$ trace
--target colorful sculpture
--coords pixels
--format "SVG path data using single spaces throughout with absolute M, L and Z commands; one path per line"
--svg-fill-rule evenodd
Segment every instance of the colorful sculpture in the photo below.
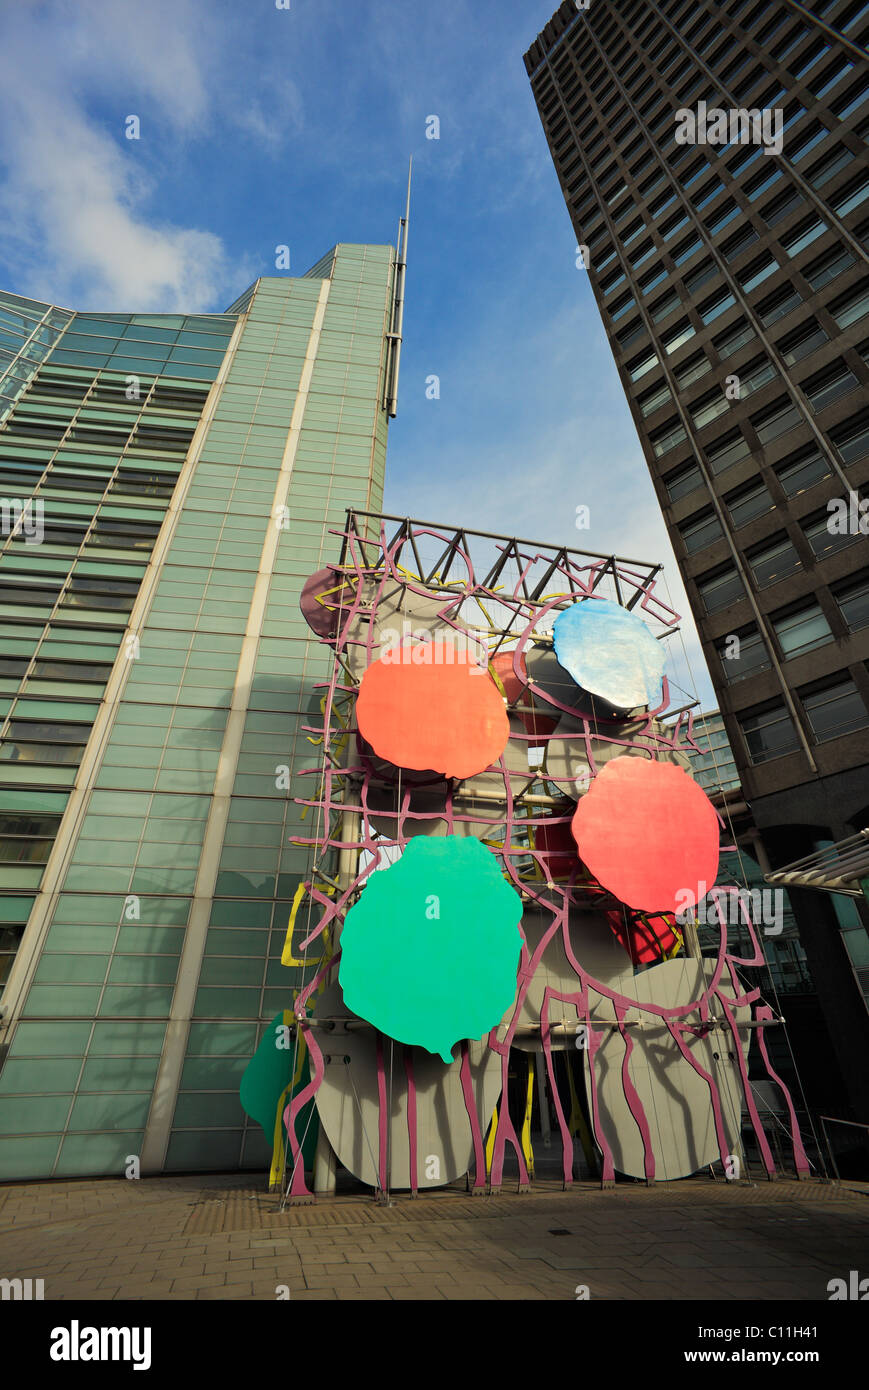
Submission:
M 763 1035 L 775 1014 L 739 977 L 740 966 L 763 964 L 762 950 L 747 918 L 751 952 L 738 957 L 728 943 L 729 890 L 719 899 L 720 941 L 715 959 L 691 959 L 673 913 L 701 897 L 716 878 L 721 824 L 708 798 L 687 773 L 693 741 L 691 714 L 663 722 L 669 699 L 661 642 L 679 619 L 657 596 L 654 568 L 505 540 L 494 560 L 487 537 L 486 579 L 478 580 L 469 536 L 404 522 L 391 540 L 384 525 L 377 540 L 351 516 L 329 582 L 337 595 L 336 618 L 323 637 L 337 657 L 323 691 L 323 721 L 307 730 L 321 754 L 309 795 L 296 795 L 317 825 L 295 841 L 310 848 L 312 868 L 301 891 L 316 912 L 312 925 L 284 956 L 297 970 L 296 1028 L 310 1052 L 310 1081 L 292 1094 L 283 1113 L 293 1197 L 310 1194 L 302 1150 L 307 1106 L 314 1100 L 330 1144 L 349 1170 L 376 1187 L 438 1185 L 472 1168 L 474 1190 L 501 1186 L 509 1144 L 525 1187 L 532 1170 L 527 1108 L 518 1133 L 506 1096 L 511 1047 L 541 1054 L 561 1139 L 564 1182 L 573 1181 L 577 1135 L 604 1184 L 623 1174 L 672 1179 L 734 1154 L 744 1104 L 767 1173 L 776 1168 L 748 1083 L 744 1054 L 754 1037 L 767 1075 L 784 1093 L 796 1169 L 808 1171 L 791 1099 L 769 1066 Z M 437 657 L 439 637 L 462 640 L 477 659 L 449 663 Z M 487 644 L 497 647 L 487 672 L 478 655 Z M 319 575 L 302 606 L 323 589 Z

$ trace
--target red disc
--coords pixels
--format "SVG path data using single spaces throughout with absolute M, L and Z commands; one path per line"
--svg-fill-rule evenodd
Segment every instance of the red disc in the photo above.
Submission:
M 491 665 L 501 682 L 510 705 L 517 703 L 532 705 L 534 701 L 530 690 L 516 674 L 514 667 L 514 655 L 512 651 L 498 653 L 492 658 Z M 527 732 L 535 736 L 545 735 L 553 732 L 557 725 L 557 719 L 535 712 L 521 712 L 520 717 Z M 525 655 L 522 651 L 519 655 L 518 665 L 523 677 L 527 678 Z
M 550 881 L 567 880 L 575 873 L 579 875 L 581 869 L 576 850 L 576 843 L 572 836 L 570 823 L 565 820 L 559 824 L 550 817 L 535 822 L 533 827 L 534 847 L 537 854 L 537 861 L 546 879 Z
M 673 764 L 624 756 L 613 759 L 604 766 L 578 804 L 571 826 L 583 861 L 599 882 L 619 899 L 637 910 L 656 912 L 683 912 L 705 896 L 714 884 L 718 870 L 719 822 L 714 808 L 703 790 L 683 769 Z
M 679 939 L 674 932 L 675 920 L 671 915 L 628 914 L 627 925 L 622 911 L 608 910 L 606 916 L 613 934 L 630 956 L 634 965 L 656 963 L 667 958 Z

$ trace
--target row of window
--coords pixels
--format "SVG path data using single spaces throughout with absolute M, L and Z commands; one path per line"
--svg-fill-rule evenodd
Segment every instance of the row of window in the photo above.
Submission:
M 824 229 L 819 220 L 813 220 L 813 224 L 801 230 L 793 240 L 793 245 L 787 248 L 789 255 L 796 255 L 817 236 L 821 235 Z M 825 128 L 818 126 L 809 133 L 791 153 L 795 159 L 802 159 L 827 132 Z M 869 181 L 864 178 L 854 189 L 849 191 L 842 201 L 841 215 L 869 195 Z M 780 170 L 765 170 L 751 181 L 751 194 L 756 197 L 782 175 Z M 795 189 L 791 189 L 779 200 L 775 213 L 775 219 L 785 215 L 798 200 Z M 700 192 L 695 199 L 699 206 L 703 205 L 723 190 L 717 179 Z M 687 171 L 683 182 L 686 187 L 702 175 L 705 163 L 701 160 Z M 653 215 L 659 215 L 675 197 L 672 190 L 651 206 Z M 740 155 L 738 164 L 733 167 L 746 167 L 761 153 L 760 149 L 746 151 L 744 156 Z M 849 94 L 849 107 L 854 110 L 863 97 L 863 87 Z M 686 224 L 687 219 L 680 216 L 672 226 L 668 225 L 664 230 L 665 234 L 674 235 L 679 226 Z M 601 269 L 615 257 L 615 251 L 610 247 L 604 253 L 599 265 Z M 803 112 L 803 108 L 795 108 L 791 113 L 787 123 L 792 124 Z M 828 165 L 831 160 L 841 160 L 842 154 L 841 149 L 826 157 L 824 163 Z M 617 274 L 614 281 L 606 283 L 606 290 L 611 291 L 623 276 Z M 648 183 L 641 187 L 641 193 L 645 195 L 651 192 L 653 185 Z M 580 212 L 587 206 L 589 210 L 596 205 L 593 197 L 586 205 L 580 205 Z M 607 201 L 614 202 L 616 195 L 608 187 L 607 192 Z M 775 267 L 775 262 L 766 264 L 766 272 L 771 274 Z M 635 166 L 636 172 L 652 157 L 648 154 L 639 166 Z M 599 235 L 606 235 L 603 228 L 590 240 L 596 240 Z M 611 174 L 608 168 L 601 177 L 604 181 Z M 828 168 L 823 171 L 826 177 L 833 176 Z M 653 175 L 653 179 L 663 181 L 663 175 Z M 732 215 L 736 216 L 738 209 L 733 204 Z M 688 254 L 693 254 L 693 249 L 699 249 L 698 241 Z M 605 150 L 600 159 L 604 159 L 608 156 Z M 650 284 L 643 287 L 647 293 Z M 595 143 L 603 137 L 597 136 Z M 806 239 L 799 240 L 804 234 Z M 595 160 L 595 166 L 601 161 Z M 620 306 L 624 312 L 624 306 Z
M 840 360 L 801 384 L 814 413 L 818 413 L 836 400 L 853 390 L 859 383 L 848 367 Z M 768 445 L 803 422 L 802 411 L 787 397 L 781 396 L 748 419 L 761 444 Z M 830 439 L 844 461 L 849 464 L 865 452 L 866 423 L 859 419 L 848 421 L 829 430 Z M 713 472 L 718 473 L 752 452 L 748 442 L 738 433 L 708 445 L 705 452 Z M 651 441 L 655 457 L 662 457 L 687 437 L 683 425 L 674 417 L 652 434 Z M 711 413 L 702 422 L 707 424 L 715 415 Z
M 788 498 L 796 497 L 832 474 L 828 463 L 816 446 L 809 444 L 780 462 L 772 470 L 781 489 Z M 742 526 L 771 510 L 778 504 L 761 478 L 755 479 L 725 494 L 722 499 L 727 508 L 734 527 Z M 694 463 L 669 475 L 664 481 L 668 497 L 671 502 L 689 494 L 705 482 L 700 468 Z M 749 455 L 749 447 L 743 436 L 737 431 L 724 450 L 728 465 Z M 698 513 L 686 521 L 680 529 L 685 543 L 691 554 L 702 546 L 689 544 L 688 534 L 692 523 L 702 516 Z M 869 424 L 864 429 L 863 453 L 869 452 Z
M 599 216 L 598 202 L 593 193 L 584 199 L 577 196 L 588 180 L 581 170 L 568 189 L 574 210 L 581 221 L 589 244 L 606 236 L 606 226 L 590 234 Z M 840 148 L 830 152 L 808 172 L 807 179 L 815 187 L 821 187 L 853 158 L 853 152 Z M 864 104 L 869 93 L 869 81 L 860 78 L 833 103 L 831 110 L 836 119 L 843 121 Z M 782 177 L 782 169 L 767 167 L 751 177 L 741 188 L 748 201 L 754 201 Z M 800 162 L 823 138 L 828 129 L 816 121 L 806 131 L 796 146 L 789 146 L 788 153 L 792 162 Z M 792 185 L 773 205 L 762 210 L 762 218 L 769 212 L 771 226 L 800 200 L 796 188 Z M 725 188 L 716 175 L 691 197 L 694 208 L 699 212 Z M 677 178 L 684 191 L 693 186 L 711 167 L 706 157 L 700 157 Z M 727 164 L 731 175 L 745 171 L 761 153 L 760 147 L 740 153 Z M 639 196 L 647 202 L 666 180 L 666 172 L 651 173 L 639 187 Z M 658 217 L 676 198 L 671 187 L 648 207 L 652 217 Z M 654 155 L 648 151 L 629 171 L 630 178 L 636 179 L 653 163 Z M 684 146 L 668 159 L 668 167 L 673 173 L 692 152 L 692 147 Z M 789 129 L 805 111 L 797 102 L 788 106 L 783 129 Z M 571 147 L 571 135 L 565 119 L 563 123 L 565 132 L 555 151 L 557 157 Z M 581 159 L 578 153 L 562 173 L 566 182 L 580 169 Z M 595 260 L 600 270 L 617 255 L 611 245 Z M 626 186 L 622 181 L 618 189 L 609 186 L 603 196 L 611 206 Z M 580 131 L 580 144 L 588 157 L 593 147 L 602 142 L 603 135 L 599 134 L 588 144 Z M 593 175 L 610 153 L 605 149 L 590 165 Z M 601 175 L 601 181 L 606 181 L 615 169 L 614 164 Z M 641 135 L 634 138 L 629 150 L 643 140 Z M 706 225 L 719 230 L 717 213 L 714 222 Z M 615 215 L 617 220 L 623 216 L 621 208 Z M 857 134 L 866 134 L 862 125 Z
M 838 359 L 798 384 L 808 400 L 812 412 L 817 414 L 859 386 L 858 378 L 842 359 Z M 780 397 L 771 406 L 748 418 L 762 443 L 770 443 L 800 423 L 803 417 L 798 407 L 786 397 Z M 696 429 L 700 430 L 730 409 L 731 400 L 719 386 L 693 402 L 687 409 Z M 757 359 L 739 374 L 739 403 L 778 375 L 775 367 L 764 359 Z M 674 416 L 650 435 L 654 455 L 659 458 L 685 440 L 686 432 L 678 418 Z M 660 389 L 658 404 L 666 400 Z M 869 346 L 863 348 L 865 354 Z
M 817 598 L 799 601 L 769 614 L 769 623 L 779 649 L 779 657 L 784 660 L 803 655 L 836 639 L 825 612 Z M 723 640 L 718 652 L 725 679 L 732 683 L 769 668 L 771 661 L 765 642 L 756 625 L 750 624 L 736 630 Z M 860 631 L 869 625 L 869 573 L 833 586 L 831 593 L 837 606 L 837 615 L 849 633 Z
M 780 485 L 788 497 L 796 496 L 831 473 L 829 468 L 815 445 L 807 445 L 777 464 L 774 469 Z M 833 429 L 830 434 L 837 450 L 847 464 L 852 464 L 869 453 L 869 422 L 861 415 Z M 716 475 L 750 455 L 751 447 L 739 429 L 735 429 L 708 445 L 705 451 L 712 472 Z M 703 475 L 696 463 L 688 463 L 670 472 L 663 480 L 670 501 L 676 501 L 703 484 Z
M 569 184 L 568 193 L 589 245 L 607 233 L 604 226 L 592 235 L 592 229 L 601 217 L 598 198 L 592 193 L 584 201 L 575 196 L 587 177 L 580 171 L 579 177 Z M 788 155 L 793 163 L 801 162 L 829 131 L 816 120 L 803 135 L 798 144 L 789 146 Z M 834 103 L 838 119 L 843 120 L 864 102 L 869 85 L 862 80 Z M 751 178 L 744 186 L 744 195 L 753 201 L 781 177 L 781 169 L 766 169 Z M 698 212 L 724 191 L 717 175 L 691 198 Z M 749 148 L 730 160 L 728 166 L 730 174 L 745 172 L 762 153 L 761 147 Z M 679 177 L 683 188 L 691 187 L 710 167 L 701 157 Z M 639 187 L 640 198 L 647 200 L 666 181 L 664 172 L 653 172 Z M 800 200 L 793 185 L 779 201 L 774 211 L 774 220 L 779 220 Z M 648 210 L 654 220 L 676 199 L 671 187 L 651 203 Z M 612 207 L 628 188 L 621 175 L 616 184 L 606 186 L 601 198 Z M 804 108 L 797 103 L 788 105 L 784 127 L 785 131 L 804 114 Z M 842 151 L 835 151 L 824 157 L 823 182 L 844 166 L 841 162 L 831 171 L 831 163 Z M 669 168 L 674 171 L 692 152 L 692 147 L 684 146 L 669 161 Z M 561 151 L 572 147 L 572 135 L 565 122 L 565 133 L 555 149 L 556 162 Z M 578 154 L 561 173 L 566 183 L 580 167 L 581 160 Z M 850 203 L 850 194 L 843 199 L 842 216 L 866 196 L 856 191 Z M 652 155 L 648 153 L 629 173 L 637 177 L 652 162 Z M 601 269 L 615 257 L 614 248 L 605 248 L 597 264 Z M 630 199 L 615 211 L 614 218 L 618 223 L 635 204 Z M 670 236 L 688 221 L 683 215 L 665 229 Z M 765 105 L 784 94 L 783 90 L 765 94 Z M 604 185 L 615 169 L 614 164 L 600 176 Z M 714 101 L 715 93 L 707 93 L 707 100 Z M 594 160 L 591 165 L 593 173 L 600 160 Z M 606 149 L 600 159 L 608 158 Z
M 724 82 L 730 84 L 753 55 L 740 36 L 721 30 L 722 10 L 717 6 L 714 14 L 705 11 L 687 28 L 696 7 L 690 0 L 681 0 L 681 4 L 657 7 L 652 12 L 638 2 L 621 10 L 621 26 L 610 12 L 597 8 L 575 15 L 547 54 L 551 58 L 560 45 L 572 35 L 571 48 L 577 61 L 585 60 L 591 51 L 582 32 L 587 23 L 609 50 L 609 65 L 638 99 L 648 91 L 648 78 L 636 87 L 637 79 L 643 79 L 639 56 L 643 56 L 672 82 L 678 82 L 690 68 L 691 60 L 685 60 L 675 34 L 660 22 L 657 11 L 667 16 L 681 38 L 717 72 L 730 59 L 723 71 Z M 750 36 L 765 58 L 781 64 L 805 38 L 816 32 L 779 6 L 761 4 L 735 22 L 745 4 L 729 5 L 731 19 L 742 34 Z M 861 26 L 869 11 L 866 0 L 853 0 L 836 17 L 835 24 L 842 32 L 849 33 Z M 603 63 L 596 58 L 586 64 L 586 73 L 591 82 L 604 73 Z M 547 79 L 540 78 L 538 96 L 545 104 Z M 813 5 L 817 14 L 835 9 L 835 3 Z M 824 54 L 815 41 L 811 62 L 817 62 Z M 531 75 L 535 81 L 547 58 L 543 59 Z M 602 22 L 602 13 L 608 13 L 607 22 Z M 636 47 L 632 48 L 628 38 L 634 39 Z M 803 56 L 801 66 L 809 61 Z
M 111 344 L 105 351 L 110 351 L 118 340 L 129 339 L 166 345 L 199 346 L 220 349 L 229 339 L 236 325 L 236 316 L 204 316 L 188 317 L 167 315 L 147 316 L 123 316 L 87 314 L 74 314 L 64 337 L 64 342 L 71 346 L 88 347 L 95 337 Z M 87 341 L 71 343 L 70 338 L 79 336 Z
M 23 397 L 2 437 L 4 460 L 0 457 L 0 487 L 15 497 L 48 498 L 40 545 L 32 546 L 25 535 L 9 538 L 0 561 L 0 606 L 10 618 L 0 666 L 0 691 L 6 711 L 17 696 L 0 745 L 0 782 L 20 784 L 38 779 L 46 785 L 69 785 L 79 763 L 144 571 L 144 561 L 158 535 L 166 502 L 174 489 L 179 462 L 169 472 L 124 454 L 133 430 L 142 419 L 170 420 L 185 451 L 201 407 L 201 392 L 169 391 L 162 400 L 173 413 L 168 418 L 119 396 L 119 387 L 103 381 L 92 391 L 93 374 L 77 380 L 64 371 L 45 369 L 37 388 Z M 61 451 L 55 447 L 71 417 L 81 420 L 86 414 L 124 424 L 120 429 L 98 431 L 99 446 L 76 450 L 69 437 Z M 111 498 L 123 493 L 159 499 L 160 507 L 112 507 Z M 42 863 L 51 842 L 34 838 L 24 854 L 28 861 Z M 36 449 L 30 440 L 47 437 Z M 54 625 L 44 626 L 53 612 Z
M 862 696 L 854 680 L 844 671 L 822 685 L 795 691 L 808 726 L 817 741 L 822 742 L 869 726 L 869 714 Z M 747 712 L 739 717 L 738 722 L 749 757 L 755 765 L 797 750 L 800 746 L 797 731 L 784 702 L 776 702 L 755 711 Z
M 641 21 L 637 26 L 631 23 L 631 6 L 621 12 L 622 27 L 618 28 L 614 17 L 608 26 L 599 27 L 600 9 L 592 16 L 576 16 L 550 50 L 550 56 L 572 32 L 574 36 L 570 47 L 576 59 L 583 62 L 593 52 L 578 25 L 581 17 L 597 32 L 602 42 L 609 45 L 608 65 L 638 100 L 648 92 L 648 78 L 636 87 L 636 80 L 642 77 L 640 54 L 673 84 L 690 69 L 692 60 L 683 58 L 682 50 L 669 28 L 661 25 L 654 12 L 636 11 Z M 734 50 L 743 47 L 742 41 L 733 34 L 721 34 L 721 15 L 703 12 L 693 26 L 678 33 L 680 39 L 717 71 Z M 798 22 L 774 45 L 770 42 L 794 16 L 776 7 L 778 13 L 752 37 L 764 55 L 779 63 L 804 39 L 816 31 Z M 835 22 L 846 31 L 855 28 L 867 14 L 866 0 L 854 0 Z M 744 63 L 754 57 L 750 49 L 740 53 L 725 71 L 724 76 L 729 83 Z M 601 59 L 592 57 L 584 66 L 587 79 L 594 82 L 606 72 Z M 745 34 L 774 6 L 762 5 L 758 14 L 741 21 L 740 27 Z M 815 62 L 824 56 L 825 48 L 816 49 L 817 39 L 811 61 Z M 653 29 L 662 35 L 652 47 Z M 539 90 L 544 99 L 547 85 L 542 81 Z M 631 49 L 626 35 L 634 38 L 636 49 Z M 691 9 L 690 0 L 683 0 L 686 13 Z M 808 60 L 803 58 L 800 62 L 805 69 Z M 673 15 L 673 22 L 678 23 L 679 15 Z
M 745 559 L 758 588 L 768 587 L 796 573 L 804 567 L 801 556 L 787 533 L 782 530 L 746 552 Z M 698 592 L 705 611 L 710 615 L 725 610 L 746 596 L 743 581 L 734 564 L 730 562 L 696 578 Z M 830 527 L 835 518 L 827 509 L 799 523 L 801 531 L 816 561 L 825 558 L 865 538 L 857 529 Z
M 22 500 L 35 496 L 47 502 L 40 556 L 50 571 L 64 568 L 48 558 L 68 547 L 79 549 L 83 542 L 112 551 L 150 550 L 206 397 L 200 388 L 190 390 L 159 384 L 141 404 L 128 401 L 124 389 L 103 378 L 73 377 L 67 372 L 44 368 L 37 384 L 17 404 L 14 416 L 3 433 L 0 454 L 0 492 Z M 3 573 L 7 586 L 19 584 L 6 568 L 33 570 L 34 552 L 20 535 L 9 539 Z M 160 502 L 160 509 L 110 505 L 126 496 Z M 101 417 L 123 425 L 119 428 L 93 428 L 93 422 Z M 42 408 L 61 415 L 59 420 L 38 418 Z M 80 423 L 68 433 L 63 427 L 72 418 Z M 29 601 L 51 601 L 51 594 L 32 597 Z
M 54 417 L 34 411 L 17 413 L 4 443 L 15 444 L 32 440 L 41 440 L 58 445 L 63 441 L 77 446 L 99 444 L 123 449 L 128 443 L 135 447 L 186 454 L 195 426 L 195 421 L 148 422 L 151 417 L 144 415 L 139 423 L 136 417 L 131 417 L 129 424 L 116 415 L 109 416 L 95 412 L 80 412 L 70 421 L 66 416 Z
M 854 257 L 848 249 L 836 243 L 825 251 L 818 259 L 799 268 L 800 275 L 816 293 L 854 264 Z M 765 328 L 802 303 L 802 295 L 790 282 L 753 307 Z M 764 252 L 737 275 L 737 283 L 745 296 L 781 268 L 770 252 Z M 704 327 L 711 323 L 735 304 L 735 295 L 723 285 L 695 307 L 695 311 Z M 788 254 L 797 254 L 827 229 L 819 218 L 811 218 L 792 232 L 783 245 Z M 687 316 L 660 336 L 666 355 L 671 355 L 699 331 L 693 321 Z M 686 294 L 673 288 L 650 305 L 649 313 L 653 323 L 660 322 L 685 303 Z M 616 344 L 622 352 L 646 334 L 645 324 L 638 318 L 614 335 Z M 689 298 L 717 272 L 711 260 L 701 264 L 684 282 Z M 647 349 L 625 365 L 632 380 L 636 380 L 660 360 L 652 349 Z M 850 297 L 858 292 L 851 289 L 831 306 L 837 312 L 855 311 L 843 326 L 859 317 L 865 300 L 859 294 L 854 302 Z M 869 197 L 869 175 L 861 181 L 862 196 Z M 650 278 L 647 289 L 659 282 Z
M 145 469 L 119 468 L 115 473 L 105 468 L 67 468 L 56 466 L 46 469 L 42 462 L 30 463 L 17 460 L 6 463 L 0 460 L 0 493 L 5 496 L 27 497 L 38 487 L 43 492 L 62 495 L 73 499 L 92 492 L 94 505 L 104 493 L 108 501 L 117 496 L 136 496 L 166 499 L 171 497 L 177 482 L 178 473 L 155 469 L 149 465 Z
M 585 73 L 589 81 L 605 78 L 606 70 L 584 37 L 584 24 L 588 24 L 608 48 L 608 66 L 631 91 L 635 99 L 641 99 L 649 89 L 649 78 L 644 76 L 640 62 L 641 55 L 672 83 L 677 83 L 692 67 L 692 60 L 685 58 L 674 33 L 651 12 L 635 5 L 621 10 L 622 25 L 618 25 L 614 15 L 605 26 L 600 24 L 601 10 L 574 16 L 548 53 L 549 58 L 572 35 L 571 49 L 577 62 L 585 62 Z M 722 72 L 728 84 L 754 56 L 735 35 L 721 32 L 721 9 L 713 16 L 703 11 L 692 26 L 682 30 L 678 11 L 672 14 L 672 22 L 678 26 L 678 36 L 717 72 L 735 50 L 741 49 Z M 805 39 L 816 32 L 800 22 L 791 25 L 792 15 L 779 7 L 761 5 L 750 15 L 740 20 L 739 29 L 751 36 L 764 58 L 780 63 Z M 868 11 L 865 0 L 853 0 L 835 20 L 845 33 L 860 26 Z M 824 57 L 825 47 L 816 40 L 812 47 L 811 63 Z M 541 102 L 546 105 L 548 78 L 540 78 L 537 89 Z M 750 32 L 772 9 L 774 15 L 755 33 Z M 558 74 L 565 77 L 566 59 L 556 62 Z M 691 0 L 683 0 L 682 8 L 690 21 Z M 805 72 L 809 59 L 801 55 L 800 65 Z M 531 75 L 534 81 L 544 63 L 540 63 Z M 636 48 L 632 48 L 628 39 L 633 38 Z M 786 35 L 780 31 L 789 24 Z
M 92 527 L 78 522 L 62 523 L 57 521 L 45 522 L 43 529 L 43 539 L 40 545 L 40 553 L 49 553 L 46 547 L 57 547 L 78 550 L 87 541 L 87 547 L 108 548 L 122 552 L 135 551 L 138 555 L 151 551 L 160 528 L 158 524 L 110 519 L 98 519 Z M 10 551 L 17 549 L 19 554 L 27 554 L 26 540 L 13 540 L 10 544 Z
M 93 370 L 79 371 L 66 368 L 54 369 L 50 364 L 43 367 L 27 395 L 27 401 L 68 406 L 70 413 L 87 398 L 88 407 L 107 405 L 125 410 L 136 409 L 154 410 L 161 415 L 173 415 L 177 412 L 199 414 L 207 398 L 207 388 L 169 378 L 154 377 L 153 371 L 140 384 L 140 401 L 132 402 L 128 393 L 128 383 L 110 375 L 94 375 Z

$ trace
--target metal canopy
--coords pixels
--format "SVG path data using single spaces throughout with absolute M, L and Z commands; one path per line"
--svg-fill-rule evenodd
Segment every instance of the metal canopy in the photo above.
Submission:
M 381 540 L 372 523 L 399 523 L 390 545 L 400 542 L 413 546 L 416 528 L 423 532 L 454 533 L 436 564 L 421 567 L 418 573 L 423 582 L 433 587 L 446 587 L 446 576 L 455 559 L 470 548 L 473 541 L 492 541 L 498 544 L 499 558 L 483 583 L 487 586 L 499 577 L 503 568 L 511 559 L 518 564 L 522 573 L 522 591 L 527 598 L 537 600 L 559 567 L 569 562 L 595 569 L 594 588 L 608 575 L 616 585 L 631 580 L 636 591 L 628 602 L 624 602 L 617 587 L 617 597 L 624 607 L 632 608 L 662 570 L 661 564 L 530 540 L 385 513 L 348 508 L 346 531 L 333 533 L 343 537 L 341 565 L 347 563 L 348 545 L 354 543 L 366 564 L 365 547 L 371 548 L 375 564 L 382 563 Z M 535 589 L 533 593 L 527 587 L 529 563 L 548 564 L 546 573 L 534 575 Z M 524 554 L 519 547 L 528 547 L 534 555 Z M 671 626 L 675 626 L 679 619 L 674 613 Z
M 842 893 L 857 898 L 864 897 L 860 881 L 869 878 L 869 828 L 779 869 L 765 874 L 765 881 L 774 885 L 813 888 L 825 891 Z

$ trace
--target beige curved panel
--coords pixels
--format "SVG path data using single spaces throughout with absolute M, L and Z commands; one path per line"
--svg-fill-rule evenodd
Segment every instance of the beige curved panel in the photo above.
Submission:
M 572 952 L 580 966 L 593 978 L 611 988 L 624 992 L 634 977 L 628 955 L 617 941 L 602 914 L 573 910 L 569 920 L 569 933 Z M 578 994 L 582 983 L 569 961 L 565 949 L 561 929 L 552 935 L 530 982 L 520 1012 L 519 1027 L 539 1024 L 546 988 L 567 994 Z M 552 923 L 550 913 L 526 909 L 521 925 L 532 957 Z M 579 1022 L 576 1005 L 551 998 L 549 1008 L 550 1024 L 564 1021 L 573 1025 Z M 525 1051 L 538 1050 L 540 1043 L 539 1031 L 528 1035 L 518 1034 L 514 1045 Z M 575 1037 L 553 1037 L 552 1045 L 555 1050 L 575 1046 Z
M 323 1080 L 316 1094 L 317 1110 L 328 1139 L 340 1162 L 363 1183 L 376 1188 L 380 1157 L 378 1119 L 377 1034 L 369 1027 L 346 1030 L 340 1022 L 330 1029 L 317 1026 L 316 1017 L 311 1022 L 318 1043 L 327 1059 Z M 411 1047 L 416 1089 L 417 1167 L 419 1190 L 442 1186 L 464 1175 L 473 1164 L 474 1143 L 460 1079 L 461 1052 L 455 1049 L 459 1060 L 449 1066 L 420 1047 Z M 411 1189 L 408 1113 L 409 1093 L 404 1059 L 405 1045 L 382 1039 L 387 1091 L 389 1097 L 389 1069 L 393 1065 L 388 1146 L 389 1159 L 388 1184 L 391 1189 Z M 470 1074 L 478 1119 L 483 1139 L 501 1092 L 501 1057 L 479 1041 L 469 1043 Z M 316 1009 L 318 1016 L 355 1018 L 345 1007 L 340 986 L 336 981 L 317 998 Z
M 660 761 L 675 763 L 693 776 L 693 769 L 687 754 L 669 749 L 658 740 L 670 736 L 658 719 L 650 722 L 647 717 L 635 717 L 610 723 L 597 724 L 598 736 L 593 725 L 591 732 L 591 753 L 598 771 L 614 758 L 621 756 L 655 757 Z M 546 743 L 545 770 L 555 787 L 563 794 L 576 796 L 585 790 L 584 785 L 577 786 L 577 777 L 582 784 L 583 776 L 589 768 L 588 747 L 584 737 L 585 725 L 581 719 L 562 714 L 555 730 Z M 610 738 L 631 740 L 629 746 L 608 740 Z
M 650 1130 L 656 1179 L 671 1180 L 689 1176 L 720 1158 L 708 1085 L 680 1053 L 665 1024 L 639 1009 L 630 1011 L 626 1018 L 644 1018 L 649 1026 L 628 1029 L 634 1044 L 628 1070 L 643 1107 Z M 615 1170 L 636 1178 L 645 1177 L 643 1142 L 624 1093 L 622 1070 L 627 1044 L 617 1028 L 607 1031 L 594 1057 L 600 1124 L 613 1155 Z M 704 1038 L 685 1032 L 682 1039 L 691 1055 L 717 1084 L 729 1153 L 738 1153 L 742 1089 L 736 1061 L 727 1056 L 733 1049 L 732 1035 L 728 1029 L 715 1029 Z M 649 968 L 623 981 L 619 992 L 638 1001 L 669 1008 L 699 998 L 713 973 L 714 962 L 681 958 Z M 594 1018 L 615 1020 L 613 1004 L 592 990 L 591 1011 Z M 733 1010 L 739 1024 L 750 1018 L 750 1006 Z M 751 1032 L 746 1028 L 739 1030 L 745 1056 L 749 1048 Z M 712 999 L 711 1013 L 723 1013 Z M 590 1081 L 586 1070 L 586 1089 L 590 1099 Z M 700 1023 L 699 1012 L 688 1017 Z

